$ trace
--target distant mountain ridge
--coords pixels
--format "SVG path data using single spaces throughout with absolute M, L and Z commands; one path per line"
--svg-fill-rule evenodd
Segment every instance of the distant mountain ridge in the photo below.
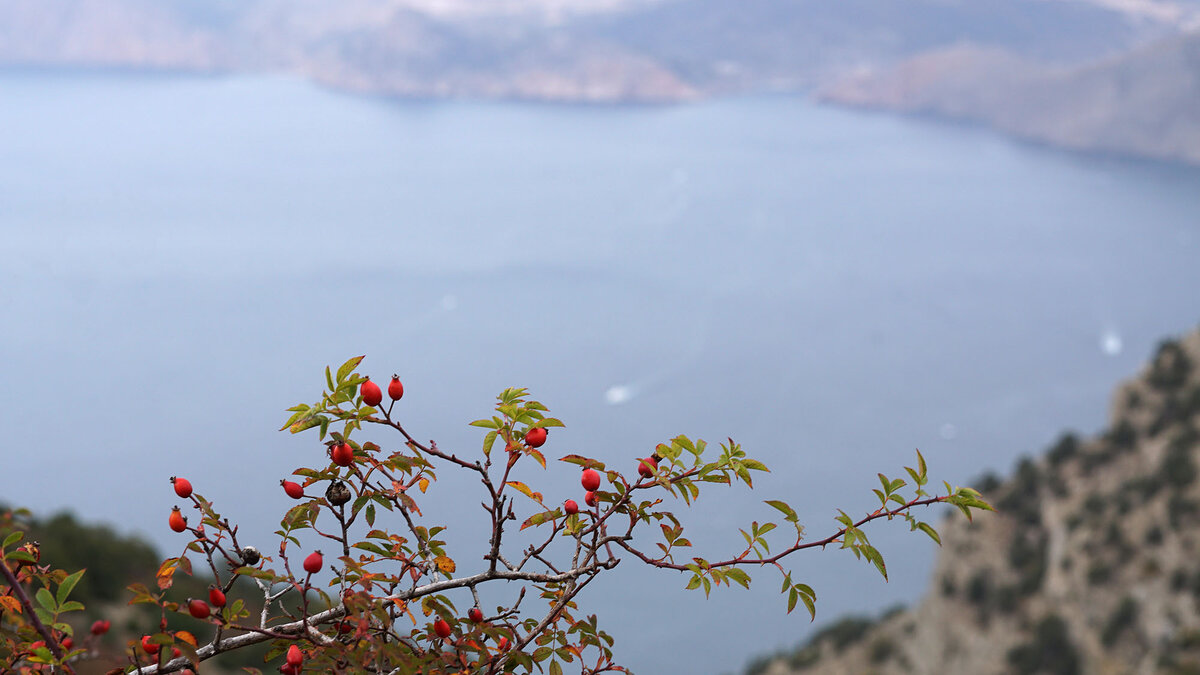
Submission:
M 209 71 L 280 71 L 298 73 L 334 87 L 389 95 L 533 98 L 591 101 L 673 101 L 717 93 L 804 88 L 865 65 L 885 65 L 929 49 L 964 40 L 1054 59 L 1086 60 L 1118 51 L 1163 28 L 1154 22 L 1131 23 L 1127 14 L 1087 3 L 1038 0 L 975 0 L 971 3 L 915 0 L 901 6 L 877 0 L 845 0 L 833 4 L 809 0 L 348 0 L 334 4 L 321 0 L 173 0 L 11 0 L 0 5 L 0 65 L 114 66 Z
M 858 74 L 826 87 L 819 96 L 834 103 L 923 114 L 981 123 L 1018 137 L 1072 149 L 1200 164 L 1200 31 L 1166 38 L 1123 55 L 1075 68 L 1052 67 L 1020 58 L 1009 52 L 965 46 L 924 54 L 878 72 Z
M 960 672 L 1035 674 L 1200 673 L 1200 437 L 1200 334 L 1199 330 L 1178 341 L 1165 341 L 1146 370 L 1117 390 L 1107 431 L 1087 440 L 1067 433 L 1043 457 L 1023 460 L 1009 479 L 986 478 L 979 487 L 999 510 L 968 522 L 960 517 L 944 523 L 932 587 L 915 608 L 890 612 L 878 621 L 850 619 L 837 624 L 795 651 L 756 661 L 749 675 L 933 673 Z
M 923 113 L 983 123 L 1020 137 L 1071 148 L 1200 163 L 1200 35 L 1185 32 L 1200 23 L 1200 0 L 838 0 L 509 0 L 13 0 L 0 3 L 0 67 L 99 67 L 201 72 L 263 72 L 295 74 L 336 89 L 389 96 L 541 100 L 602 103 L 687 101 L 702 97 L 767 91 L 820 92 L 824 100 L 841 104 Z

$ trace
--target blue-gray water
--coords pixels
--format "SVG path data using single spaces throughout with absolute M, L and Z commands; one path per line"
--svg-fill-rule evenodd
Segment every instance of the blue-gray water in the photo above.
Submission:
M 315 437 L 277 433 L 287 406 L 318 397 L 324 366 L 366 353 L 365 371 L 380 379 L 398 371 L 405 380 L 404 418 L 415 435 L 470 453 L 481 436 L 465 422 L 484 415 L 503 386 L 527 386 L 569 425 L 550 436 L 549 455 L 579 452 L 627 464 L 673 434 L 736 439 L 775 470 L 752 493 L 712 494 L 690 518 L 692 539 L 713 558 L 740 550 L 736 527 L 773 516 L 758 500 L 782 496 L 798 507 L 813 536 L 829 530 L 834 508 L 869 509 L 876 470 L 899 475 L 921 447 L 936 477 L 960 483 L 1047 446 L 1064 427 L 1093 431 L 1103 424 L 1112 386 L 1137 369 L 1161 337 L 1191 329 L 1200 317 L 1200 172 L 1089 159 L 1015 144 L 985 132 L 825 108 L 792 97 L 731 100 L 676 107 L 600 107 L 394 102 L 340 96 L 294 80 L 7 74 L 0 76 L 0 403 L 7 440 L 0 498 L 45 512 L 61 507 L 144 534 L 173 555 L 184 543 L 166 528 L 171 474 L 185 475 L 267 551 L 287 501 L 277 484 L 293 467 L 321 461 Z M 752 655 L 797 642 L 812 630 L 806 615 L 785 616 L 776 574 L 760 571 L 754 591 L 683 594 L 683 577 L 645 573 L 631 559 L 580 599 L 616 637 L 623 662 L 642 673 L 733 672 Z M 886 585 L 864 564 L 833 550 L 796 559 L 797 575 L 817 587 L 821 619 L 914 599 L 924 590 L 933 550 L 924 539 L 886 527 L 875 530 L 893 575 Z M 478 485 L 448 480 L 428 509 L 450 522 L 480 519 Z M 553 500 L 579 495 L 575 470 L 554 466 L 547 477 L 526 473 Z M 463 526 L 454 550 L 465 568 L 484 551 L 479 530 Z

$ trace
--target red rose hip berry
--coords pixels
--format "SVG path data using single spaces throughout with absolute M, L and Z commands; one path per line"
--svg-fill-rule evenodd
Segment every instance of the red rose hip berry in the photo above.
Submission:
M 638 472 L 644 478 L 649 478 L 653 476 L 657 469 L 657 462 L 653 457 L 644 459 L 639 461 Z
M 542 428 L 535 428 L 529 430 L 525 436 L 525 443 L 529 446 L 535 448 L 542 446 L 546 441 L 548 433 L 546 429 Z
M 573 515 L 577 513 L 579 509 L 578 504 L 573 500 L 569 499 L 564 502 L 563 508 L 566 514 L 569 515 Z
M 343 442 L 333 445 L 330 452 L 333 463 L 339 466 L 347 467 L 354 463 L 354 453 L 353 448 L 347 443 Z
M 187 519 L 182 514 L 179 507 L 175 506 L 171 511 L 168 522 L 171 529 L 176 532 L 183 533 L 187 528 Z
M 483 618 L 483 614 L 481 610 L 477 607 L 472 607 L 468 612 L 468 618 L 473 622 L 477 623 L 482 622 Z
M 286 480 L 281 480 L 281 484 L 286 494 L 290 497 L 297 500 L 304 497 L 303 487 L 297 483 Z
M 598 500 L 595 491 L 588 491 L 585 495 L 585 503 L 589 506 L 593 507 L 597 506 Z
M 438 618 L 434 623 L 434 633 L 440 638 L 448 638 L 451 634 L 451 626 L 443 619 Z
M 171 481 L 174 487 L 176 494 L 181 498 L 186 499 L 190 497 L 193 491 L 192 485 L 190 483 L 187 479 L 175 477 L 171 477 Z
M 101 635 L 107 632 L 111 626 L 111 622 L 108 620 L 96 620 L 91 627 L 91 635 Z
M 583 471 L 581 477 L 581 483 L 583 488 L 587 491 L 591 492 L 596 491 L 599 487 L 601 482 L 601 478 L 599 473 L 593 469 L 588 468 Z
M 404 393 L 404 389 L 403 385 L 398 377 L 395 373 L 388 385 L 388 394 L 390 399 L 394 401 L 401 399 Z
M 191 599 L 188 603 L 188 612 L 195 618 L 200 619 L 204 619 L 209 617 L 211 613 L 211 609 L 207 603 L 199 599 Z
M 378 406 L 382 400 L 382 392 L 379 386 L 373 382 L 369 378 L 360 385 L 360 393 L 365 404 L 372 407 Z
M 286 655 L 286 663 L 294 667 L 299 667 L 303 662 L 303 654 L 298 645 L 294 644 L 289 646 Z
M 151 642 L 152 638 L 150 635 L 144 635 L 141 639 L 141 644 L 142 648 L 147 654 L 154 655 L 158 653 L 161 646 L 158 644 Z
M 315 551 L 306 558 L 303 563 L 304 570 L 310 574 L 314 574 L 319 572 L 323 565 L 323 557 L 321 551 Z
M 209 591 L 209 600 L 210 604 L 216 607 L 224 607 L 227 601 L 225 593 L 221 589 L 214 586 L 210 586 Z

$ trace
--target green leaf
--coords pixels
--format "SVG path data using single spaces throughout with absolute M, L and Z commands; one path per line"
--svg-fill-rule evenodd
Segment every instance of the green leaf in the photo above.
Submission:
M 321 425 L 322 416 L 316 415 L 311 416 L 307 416 L 293 422 L 287 429 L 293 434 L 297 434 L 307 430 Z
M 563 671 L 561 666 L 557 660 L 551 662 L 549 670 L 550 675 L 563 675 Z
M 37 603 L 50 612 L 56 611 L 57 607 L 54 597 L 49 590 L 43 587 L 38 590 L 35 596 Z
M 737 568 L 731 568 L 725 572 L 725 576 L 727 579 L 731 579 L 745 588 L 749 589 L 751 578 L 745 571 Z
M 795 511 L 785 502 L 778 500 L 766 500 L 765 503 L 780 511 L 785 515 L 785 519 L 789 522 L 794 522 L 798 520 L 798 517 Z
M 873 547 L 865 544 L 862 548 L 863 555 L 867 557 L 875 566 L 886 581 L 888 577 L 886 566 L 882 557 L 878 550 Z
M 32 554 L 27 551 L 21 550 L 15 550 L 5 555 L 5 559 L 13 561 L 17 561 L 29 563 L 37 563 L 38 561 L 34 558 Z
M 236 574 L 271 581 L 275 581 L 276 577 L 275 573 L 269 570 L 265 570 L 254 567 L 250 567 L 242 566 L 233 571 Z
M 74 600 L 71 600 L 59 605 L 59 613 L 63 613 L 75 611 L 82 611 L 86 608 L 82 603 Z
M 332 375 L 331 370 L 328 365 L 325 370 L 326 381 L 327 387 L 330 392 L 335 391 L 336 387 Z
M 768 472 L 770 472 L 766 465 L 756 460 L 747 458 L 741 462 L 747 469 Z
M 531 499 L 540 504 L 543 504 L 543 494 L 535 492 L 525 484 L 519 481 L 509 481 L 505 484 L 512 487 Z
M 349 359 L 337 370 L 337 382 L 340 383 L 346 380 L 346 377 L 353 372 L 365 357 L 365 355 Z
M 521 525 L 520 530 L 523 530 L 529 527 L 540 525 L 554 517 L 557 512 L 557 509 L 552 511 L 547 511 L 532 515 Z
M 375 504 L 368 504 L 365 510 L 365 518 L 368 525 L 373 527 L 375 519 Z
M 24 537 L 24 531 L 16 530 L 8 535 L 5 539 L 1 548 L 6 549 L 18 542 Z
M 359 542 L 353 545 L 354 548 L 368 551 L 382 557 L 388 557 L 390 554 L 378 545 L 372 542 Z
M 941 546 L 940 536 L 934 528 L 925 522 L 919 522 L 918 525 L 919 529 L 924 532 L 940 546 Z
M 497 429 L 501 425 L 493 418 L 488 419 L 481 419 L 470 422 L 469 425 L 471 426 L 488 429 Z
M 815 598 L 801 592 L 800 597 L 806 608 L 810 613 L 810 620 L 815 620 Z
M 598 471 L 604 471 L 605 467 L 604 463 L 598 461 L 590 458 L 575 454 L 570 454 L 559 459 L 559 461 L 578 465 L 587 468 L 592 468 Z
M 84 574 L 85 570 L 79 570 L 64 579 L 58 587 L 56 596 L 57 602 L 60 605 L 65 602 L 68 596 Z

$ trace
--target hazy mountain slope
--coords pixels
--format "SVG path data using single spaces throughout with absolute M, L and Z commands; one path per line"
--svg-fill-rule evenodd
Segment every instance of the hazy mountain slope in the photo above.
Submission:
M 1099 437 L 1083 440 L 1067 435 L 1039 459 L 1023 461 L 1008 480 L 985 479 L 980 487 L 1001 512 L 979 516 L 972 525 L 960 517 L 946 522 L 931 589 L 916 608 L 892 613 L 878 622 L 850 621 L 839 623 L 810 645 L 753 666 L 750 672 L 783 675 L 791 673 L 1200 673 L 1200 470 L 1200 331 L 1181 341 L 1163 343 L 1149 368 L 1116 392 L 1109 429 Z
M 964 48 L 924 54 L 889 70 L 850 77 L 824 90 L 821 95 L 831 102 L 928 114 L 982 123 L 1022 138 L 1075 149 L 1200 163 L 1200 32 L 1167 38 L 1119 57 L 1068 70 L 1041 66 L 1006 53 Z
M 1036 0 L 915 0 L 901 4 L 876 0 L 612 0 L 350 0 L 334 3 L 323 0 L 212 0 L 13 0 L 0 4 L 0 64 L 291 71 L 343 88 L 389 94 L 562 98 L 584 100 L 675 100 L 706 92 L 805 87 L 828 74 L 883 63 L 962 40 L 999 45 L 1038 57 L 1077 59 L 1098 57 L 1126 47 L 1160 24 L 1130 21 L 1127 14 L 1085 3 Z
M 1177 36 L 1200 12 L 1198 0 L 819 0 L 281 0 L 9 0 L 0 4 L 0 67 L 106 67 L 210 72 L 233 71 L 289 73 L 345 90 L 412 97 L 504 98 L 604 102 L 688 100 L 700 96 L 770 90 L 801 91 L 820 85 L 828 101 L 933 114 L 981 122 L 1021 137 L 1076 148 L 1200 163 L 1199 36 Z
M 812 84 L 826 75 L 897 60 L 930 49 L 963 42 L 1003 47 L 1039 59 L 1080 61 L 1117 53 L 1138 40 L 1154 23 L 1133 23 L 1127 15 L 1085 3 L 1047 2 L 1043 0 L 973 0 L 969 2 L 924 0 L 899 3 L 874 0 L 843 0 L 833 3 L 816 0 L 693 0 L 670 3 L 604 18 L 594 29 L 608 38 L 659 59 L 697 85 L 745 89 L 766 85 L 791 86 Z

